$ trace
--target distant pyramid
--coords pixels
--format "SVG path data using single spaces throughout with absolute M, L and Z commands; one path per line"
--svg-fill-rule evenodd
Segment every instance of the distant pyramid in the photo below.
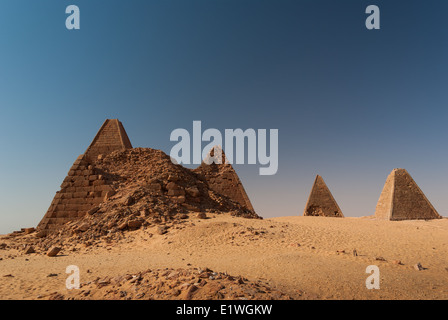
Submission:
M 317 175 L 316 177 L 304 211 L 304 216 L 313 216 L 336 217 L 344 217 L 341 210 L 321 176 Z
M 99 155 L 106 155 L 117 150 L 124 150 L 132 147 L 128 137 L 121 123 L 116 119 L 111 120 L 107 119 L 84 154 L 79 156 L 69 171 L 67 176 L 61 185 L 61 189 L 56 194 L 47 212 L 36 228 L 47 233 L 58 230 L 63 224 L 83 216 L 90 210 L 103 202 L 108 192 L 113 192 L 113 188 L 109 184 L 106 178 L 94 168 L 93 163 L 97 160 Z
M 218 156 L 215 156 L 215 151 L 222 154 L 222 160 L 221 164 L 214 163 L 208 164 L 204 162 L 196 169 L 194 171 L 203 175 L 204 175 L 209 186 L 212 190 L 226 196 L 232 200 L 237 202 L 241 205 L 252 211 L 255 211 L 238 176 L 232 166 L 227 160 L 223 150 L 220 146 L 214 146 L 208 154 L 205 160 L 207 163 L 209 158 L 214 158 L 218 159 Z
M 375 216 L 376 218 L 386 220 L 403 220 L 426 219 L 440 219 L 441 217 L 409 174 L 405 169 L 394 169 L 390 174 L 387 179 L 376 207 Z

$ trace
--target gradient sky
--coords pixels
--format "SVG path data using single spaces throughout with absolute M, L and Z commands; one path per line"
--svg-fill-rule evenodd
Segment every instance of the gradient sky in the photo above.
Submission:
M 258 165 L 239 165 L 235 167 L 256 210 L 263 217 L 301 215 L 316 173 L 322 175 L 346 217 L 372 215 L 387 176 L 393 168 L 406 168 L 441 215 L 448 216 L 447 122 L 448 38 L 446 17 L 448 2 L 444 0 L 419 1 L 303 0 L 158 0 L 105 1 L 95 0 L 1 0 L 0 5 L 0 233 L 37 225 L 77 156 L 83 153 L 106 118 L 119 118 L 135 147 L 152 147 L 169 153 L 174 143 L 169 140 L 171 131 L 177 128 L 191 129 L 193 120 L 201 120 L 203 128 L 232 129 L 279 129 L 279 170 L 275 176 L 258 176 Z M 70 31 L 65 28 L 65 8 L 72 3 L 81 9 L 81 30 Z M 365 8 L 371 4 L 378 5 L 381 11 L 381 31 L 365 29 Z

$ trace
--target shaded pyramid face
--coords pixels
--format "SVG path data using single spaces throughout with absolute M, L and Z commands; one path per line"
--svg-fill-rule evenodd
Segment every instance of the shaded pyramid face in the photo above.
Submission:
M 248 209 L 254 212 L 254 209 L 246 192 L 237 174 L 230 163 L 229 164 L 223 151 L 220 146 L 215 146 L 210 151 L 200 166 L 196 169 L 194 171 L 204 176 L 210 188 L 210 189 L 223 195 L 238 203 Z M 210 160 L 210 158 L 218 159 L 218 155 L 222 155 L 222 159 L 221 163 L 215 163 Z
M 317 175 L 315 180 L 304 211 L 304 216 L 312 216 L 335 217 L 344 217 L 341 210 L 321 176 Z
M 94 167 L 94 162 L 100 154 L 104 156 L 114 151 L 127 149 L 132 147 L 128 137 L 121 123 L 116 119 L 111 120 L 107 119 L 100 129 L 89 147 L 84 154 L 79 156 L 70 169 L 67 175 L 61 185 L 61 189 L 56 194 L 47 212 L 36 228 L 47 233 L 52 232 L 57 230 L 66 223 L 84 216 L 87 212 L 102 203 L 107 195 L 113 193 L 114 191 L 105 175 Z
M 427 219 L 439 219 L 441 217 L 409 174 L 405 169 L 394 169 L 388 177 L 385 184 L 376 207 L 375 216 L 376 218 L 386 220 L 404 220 Z

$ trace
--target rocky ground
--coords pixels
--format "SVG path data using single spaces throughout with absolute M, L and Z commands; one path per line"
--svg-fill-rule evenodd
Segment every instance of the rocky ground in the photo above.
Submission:
M 0 299 L 238 299 L 448 299 L 448 219 L 429 221 L 408 221 L 396 222 L 357 218 L 289 217 L 269 219 L 247 219 L 233 216 L 229 213 L 209 214 L 206 219 L 200 219 L 195 214 L 170 225 L 166 232 L 158 232 L 160 225 L 152 225 L 134 230 L 117 231 L 123 238 L 111 241 L 101 237 L 89 243 L 70 241 L 77 233 L 60 244 L 61 251 L 50 257 L 46 248 L 35 245 L 34 252 L 26 250 L 38 239 L 35 232 L 0 237 Z M 77 290 L 66 290 L 66 267 L 71 265 L 79 266 L 81 287 Z M 380 273 L 380 290 L 366 289 L 367 267 L 378 266 Z
M 167 268 L 163 269 L 148 270 L 134 274 L 126 274 L 111 278 L 97 278 L 93 281 L 81 284 L 80 290 L 74 290 L 65 296 L 61 293 L 55 292 L 46 297 L 51 300 L 61 299 L 100 299 L 123 300 L 138 300 L 142 299 L 151 300 L 247 300 L 288 300 L 292 298 L 272 288 L 264 281 L 251 281 L 240 276 L 236 277 L 220 272 L 215 272 L 207 268 L 187 268 Z

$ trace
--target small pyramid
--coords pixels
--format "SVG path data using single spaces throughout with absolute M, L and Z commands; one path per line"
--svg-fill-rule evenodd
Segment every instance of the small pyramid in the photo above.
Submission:
M 94 167 L 94 162 L 98 159 L 98 155 L 106 155 L 114 151 L 127 149 L 132 147 L 128 137 L 121 123 L 116 119 L 111 120 L 107 119 L 84 154 L 79 156 L 70 169 L 66 177 L 62 182 L 60 191 L 57 191 L 55 196 L 47 212 L 36 228 L 48 234 L 51 232 L 56 231 L 64 224 L 85 215 L 90 210 L 97 206 L 104 201 L 105 196 L 109 193 L 114 192 L 113 188 L 109 184 L 106 177 Z
M 321 176 L 317 175 L 307 202 L 305 208 L 303 216 L 313 216 L 336 217 L 344 217 L 341 210 Z
M 404 169 L 394 169 L 390 174 L 387 179 L 376 207 L 375 216 L 377 219 L 388 220 L 404 220 L 427 219 L 440 219 L 441 217 L 429 201 L 408 172 Z
M 237 174 L 230 163 L 229 164 L 223 151 L 220 146 L 215 146 L 210 151 L 202 163 L 195 171 L 205 176 L 205 178 L 210 188 L 214 191 L 226 196 L 232 200 L 237 202 L 241 205 L 254 212 L 254 209 L 246 192 Z M 210 158 L 215 158 L 215 152 L 221 153 L 222 157 L 221 163 L 219 164 L 213 162 L 208 164 Z

